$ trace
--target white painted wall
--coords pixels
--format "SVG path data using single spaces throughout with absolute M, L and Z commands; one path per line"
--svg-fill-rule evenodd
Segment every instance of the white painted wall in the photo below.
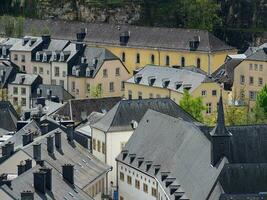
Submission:
M 31 90 L 31 86 L 25 85 L 9 84 L 8 87 L 8 97 L 9 101 L 13 104 L 12 105 L 16 106 L 13 101 L 14 97 L 17 97 L 18 99 L 18 106 L 21 106 L 21 107 L 24 111 L 24 109 L 29 109 L 30 107 L 30 102 Z M 22 99 L 22 98 L 26 98 L 26 106 L 22 106 L 21 105 Z M 26 94 L 24 95 L 21 94 L 21 88 L 26 88 Z M 16 94 L 13 93 L 13 88 L 16 87 L 18 88 L 18 93 Z

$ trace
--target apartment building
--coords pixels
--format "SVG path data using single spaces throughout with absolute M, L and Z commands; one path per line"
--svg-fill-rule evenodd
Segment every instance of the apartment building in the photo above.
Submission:
M 15 106 L 19 106 L 20 107 L 24 110 L 24 109 L 28 109 L 32 107 L 31 100 L 32 95 L 37 88 L 38 88 L 39 84 L 42 84 L 42 79 L 39 75 L 31 74 L 26 74 L 18 73 L 15 78 L 14 81 L 8 84 L 8 98 L 11 103 Z
M 174 68 L 149 65 L 136 72 L 135 75 L 125 82 L 125 98 L 130 99 L 140 99 L 163 98 L 169 98 L 178 104 L 183 96 L 184 90 L 188 90 L 189 94 L 194 97 L 202 97 L 203 103 L 206 109 L 202 114 L 208 115 L 212 114 L 216 109 L 216 107 L 220 94 L 221 89 L 223 94 L 224 99 L 227 99 L 227 92 L 222 89 L 221 85 L 216 82 L 211 76 L 207 76 L 205 72 L 195 67 L 184 67 Z

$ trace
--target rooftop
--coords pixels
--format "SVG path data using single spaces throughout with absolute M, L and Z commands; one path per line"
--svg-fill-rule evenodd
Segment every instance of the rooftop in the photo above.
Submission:
M 13 106 L 9 101 L 0 101 L 0 128 L 9 131 L 15 131 L 16 129 L 17 122 L 19 118 L 18 115 Z

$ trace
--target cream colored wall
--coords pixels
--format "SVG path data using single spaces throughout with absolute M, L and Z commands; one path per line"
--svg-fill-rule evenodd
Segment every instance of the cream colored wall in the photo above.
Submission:
M 51 84 L 51 75 L 50 77 L 51 71 L 51 64 L 46 62 L 34 62 L 33 60 L 32 65 L 32 67 L 29 72 L 27 70 L 27 73 L 29 73 L 33 74 L 34 72 L 34 67 L 37 67 L 37 74 L 41 76 L 43 79 L 43 84 Z M 40 73 L 40 67 L 44 68 L 43 69 L 43 74 Z
M 92 127 L 92 145 L 93 143 L 93 139 L 95 139 L 96 143 L 96 150 L 93 149 L 93 144 L 92 147 L 92 154 L 100 160 L 105 163 L 106 163 L 106 155 L 102 153 L 102 143 L 104 142 L 106 145 L 105 137 L 106 137 L 104 132 L 98 129 Z M 97 146 L 97 141 L 100 141 L 101 146 L 100 148 L 100 152 L 99 152 L 97 147 L 98 145 Z
M 31 108 L 31 98 L 30 100 L 31 94 L 31 86 L 26 85 L 10 84 L 8 86 L 8 98 L 11 103 L 16 106 L 13 100 L 14 97 L 17 97 L 18 99 L 18 104 L 16 105 L 21 106 L 22 110 Z M 14 94 L 13 92 L 13 88 L 16 87 L 18 88 L 18 94 Z M 21 103 L 22 105 L 22 98 L 25 98 L 26 100 L 26 106 L 22 106 Z M 22 95 L 21 92 L 22 88 L 25 88 L 26 90 L 26 91 L 25 95 Z
M 266 83 L 267 85 L 267 62 L 259 61 L 253 61 L 245 60 L 239 64 L 235 69 L 234 74 L 234 81 L 232 91 L 235 93 L 232 95 L 236 95 L 237 98 L 241 97 L 240 96 L 241 91 L 244 91 L 245 98 L 246 102 L 247 100 L 251 106 L 255 106 L 255 101 L 251 100 L 249 100 L 249 91 L 255 91 L 257 92 L 261 90 Z M 240 79 L 241 75 L 244 75 L 245 79 L 245 81 L 244 85 L 240 84 Z M 254 79 L 254 84 L 252 85 L 249 84 L 249 78 L 251 75 Z M 258 83 L 258 79 L 261 77 L 263 80 L 263 84 L 261 87 Z M 259 65 L 263 65 L 263 71 L 259 71 Z M 258 70 L 255 70 L 255 68 L 254 64 L 258 64 Z M 252 70 L 250 70 L 250 64 L 254 65 Z
M 55 80 L 56 84 L 59 85 L 60 85 L 60 80 L 63 80 L 64 82 L 64 89 L 68 90 L 68 80 L 67 76 L 68 72 L 68 67 L 66 62 L 51 62 L 51 75 L 50 75 L 52 80 Z M 59 76 L 56 77 L 55 74 L 55 67 L 59 67 Z M 65 72 L 65 76 L 63 75 Z
M 143 47 L 139 48 L 121 46 L 99 45 L 109 50 L 118 57 L 122 59 L 122 53 L 125 52 L 126 56 L 126 60 L 124 63 L 132 74 L 133 70 L 139 67 L 143 67 L 148 64 L 154 64 L 150 62 L 152 53 L 155 57 L 155 65 L 159 65 L 164 66 L 166 65 L 166 55 L 170 56 L 170 66 L 177 65 L 181 65 L 181 57 L 185 57 L 185 66 L 189 66 L 193 65 L 196 66 L 197 58 L 201 58 L 201 69 L 208 72 L 209 60 L 209 52 L 189 51 L 173 51 L 162 49 L 152 49 Z M 210 55 L 210 59 L 211 73 L 213 72 L 223 64 L 225 59 L 228 54 L 236 54 L 236 51 L 230 50 L 232 51 L 224 51 L 212 53 Z M 140 63 L 136 63 L 136 56 L 138 52 L 140 55 Z
M 72 76 L 73 75 L 67 77 L 68 91 L 68 92 L 76 98 L 86 98 L 87 96 L 85 92 L 86 84 L 85 85 L 86 79 L 85 77 L 80 77 Z M 72 88 L 72 83 L 74 82 L 75 84 L 75 89 Z
M 27 73 L 31 73 L 32 69 L 31 54 L 31 52 L 17 51 L 11 51 L 10 53 L 12 63 L 13 62 L 20 67 L 20 70 L 22 70 L 22 66 L 24 65 L 25 66 L 25 70 Z M 25 62 L 23 62 L 21 61 L 22 55 L 25 55 Z M 18 60 L 15 60 L 15 54 L 19 55 L 18 56 Z

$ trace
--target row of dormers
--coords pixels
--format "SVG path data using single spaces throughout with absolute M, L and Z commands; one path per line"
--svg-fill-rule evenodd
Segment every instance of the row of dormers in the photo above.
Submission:
M 56 61 L 60 62 L 64 62 L 68 56 L 69 56 L 71 52 L 69 51 L 63 51 L 59 52 L 53 51 L 54 52 L 48 51 L 38 51 L 40 52 L 36 52 L 35 57 L 35 61 L 43 62 Z
M 179 183 L 177 183 L 176 178 L 170 176 L 171 172 L 163 171 L 160 164 L 153 164 L 153 161 L 149 160 L 145 160 L 144 157 L 139 157 L 138 158 L 136 154 L 130 154 L 128 150 L 122 150 L 121 155 L 122 153 L 122 159 L 124 162 L 128 162 L 127 164 L 133 165 L 134 161 L 136 161 L 137 167 L 139 170 L 144 171 L 149 174 L 160 179 L 161 182 L 163 187 L 166 188 L 166 192 L 176 200 L 189 200 Z
M 182 82 L 184 81 L 176 81 L 174 84 L 174 88 L 177 90 L 181 88 L 182 85 L 184 90 L 190 90 L 192 88 L 192 84 L 186 84 Z M 166 78 L 162 79 L 162 87 L 164 88 L 168 88 L 170 84 L 170 80 L 169 78 Z M 148 85 L 150 86 L 154 86 L 154 84 L 156 80 L 156 76 L 149 76 L 148 79 Z M 143 77 L 142 78 L 142 74 L 136 74 L 134 77 L 134 82 L 137 84 L 139 84 L 141 81 Z

